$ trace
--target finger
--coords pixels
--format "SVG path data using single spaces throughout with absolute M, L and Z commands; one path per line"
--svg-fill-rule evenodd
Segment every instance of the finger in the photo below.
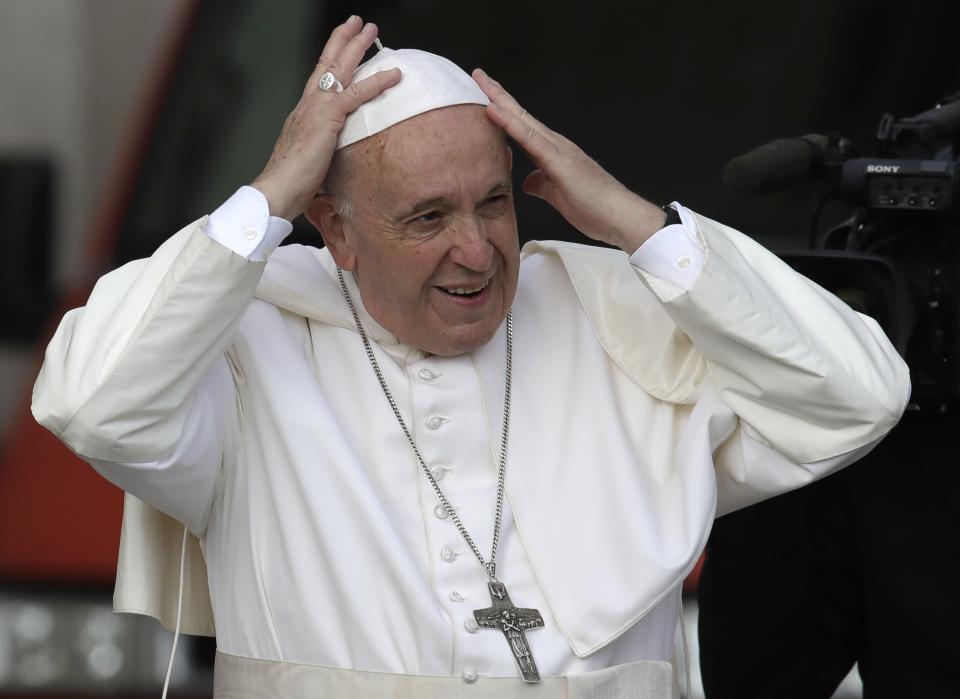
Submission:
M 554 132 L 533 116 L 498 82 L 481 69 L 476 68 L 473 75 L 478 84 L 491 101 L 504 110 L 530 122 L 545 136 L 552 137 Z
M 348 41 L 358 33 L 362 29 L 363 25 L 362 19 L 356 15 L 352 15 L 342 24 L 337 26 L 332 32 L 321 52 L 320 62 L 328 62 L 336 58 L 340 53 Z
M 481 69 L 477 67 L 473 74 L 475 80 L 494 105 L 510 115 L 527 124 L 545 139 L 556 143 L 563 138 L 534 117 L 513 98 L 500 84 Z
M 351 80 L 354 72 L 368 50 L 375 40 L 378 34 L 378 26 L 373 23 L 367 23 L 362 30 L 348 41 L 342 50 L 338 58 L 339 68 L 342 72 L 338 72 L 331 68 L 330 70 L 335 73 L 345 87 Z
M 352 15 L 345 22 L 334 29 L 321 51 L 321 55 L 308 83 L 308 87 L 316 84 L 322 74 L 328 71 L 332 72 L 330 65 L 338 66 L 338 57 L 348 42 L 362 30 L 363 24 L 361 18 L 356 15 Z
M 362 80 L 353 83 L 345 89 L 341 96 L 347 114 L 351 113 L 363 104 L 399 82 L 402 76 L 400 68 L 392 68 L 385 71 L 380 71 Z
M 491 101 L 495 103 L 503 109 L 518 116 L 525 114 L 527 112 L 521 106 L 500 84 L 481 69 L 477 68 L 473 72 L 472 76 L 478 85 Z
M 542 126 L 535 120 L 505 110 L 495 103 L 491 102 L 487 109 L 487 113 L 492 121 L 506 132 L 508 136 L 520 145 L 538 167 L 544 167 L 549 158 L 557 153 L 557 146 L 539 130 L 538 126 Z
M 536 169 L 526 176 L 522 185 L 522 190 L 527 194 L 543 199 L 552 204 L 555 193 L 555 188 L 553 184 L 542 170 Z

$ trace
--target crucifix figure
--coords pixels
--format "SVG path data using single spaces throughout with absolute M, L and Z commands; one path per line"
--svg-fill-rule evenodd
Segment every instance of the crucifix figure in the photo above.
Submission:
M 502 582 L 489 582 L 488 586 L 492 600 L 492 607 L 473 611 L 478 627 L 501 630 L 507 639 L 524 682 L 539 682 L 540 678 L 538 670 L 525 636 L 524 631 L 543 627 L 544 623 L 541 615 L 537 609 L 517 608 L 513 604 Z

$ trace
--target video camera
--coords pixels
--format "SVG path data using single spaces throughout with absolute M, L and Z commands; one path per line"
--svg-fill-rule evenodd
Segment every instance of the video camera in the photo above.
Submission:
M 909 365 L 913 386 L 910 410 L 943 412 L 956 408 L 960 401 L 960 220 L 957 214 L 960 189 L 960 92 L 921 114 L 897 121 L 889 114 L 883 115 L 877 132 L 878 158 L 859 158 L 850 142 L 836 133 L 773 141 L 730 161 L 723 174 L 726 187 L 740 193 L 755 193 L 784 189 L 812 176 L 831 185 L 812 217 L 809 250 L 779 254 L 792 267 L 841 298 L 854 309 L 875 318 Z M 831 200 L 840 200 L 856 208 L 851 217 L 821 233 L 819 224 L 824 205 Z

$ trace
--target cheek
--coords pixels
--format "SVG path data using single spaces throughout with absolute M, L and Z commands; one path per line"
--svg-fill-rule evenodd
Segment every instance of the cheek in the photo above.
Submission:
M 389 281 L 391 268 L 396 265 L 396 261 L 399 256 L 395 247 L 386 240 L 386 233 L 374 225 L 370 225 L 367 229 L 370 233 L 364 232 L 356 237 L 354 249 L 356 254 L 359 276 L 366 276 L 371 283 L 375 283 L 379 286 Z
M 368 258 L 368 272 L 373 278 L 370 283 L 376 286 L 382 295 L 383 303 L 396 307 L 414 308 L 419 300 L 428 295 L 432 288 L 430 281 L 436 268 L 436 256 L 427 254 L 423 250 L 417 251 L 400 248 L 379 250 Z
M 515 269 L 519 263 L 519 244 L 517 228 L 515 219 L 512 217 L 497 223 L 491 227 L 490 239 L 503 258 L 507 269 Z

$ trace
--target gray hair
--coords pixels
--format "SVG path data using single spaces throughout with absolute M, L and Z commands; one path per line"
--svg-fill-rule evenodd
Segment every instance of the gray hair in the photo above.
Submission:
M 348 220 L 352 218 L 355 212 L 352 200 L 344 196 L 336 196 L 336 211 L 342 218 Z
M 348 181 L 356 169 L 357 151 L 352 145 L 337 150 L 332 158 L 324 184 L 324 192 L 334 197 L 336 212 L 344 219 L 351 219 L 355 212 L 353 201 L 345 193 Z

